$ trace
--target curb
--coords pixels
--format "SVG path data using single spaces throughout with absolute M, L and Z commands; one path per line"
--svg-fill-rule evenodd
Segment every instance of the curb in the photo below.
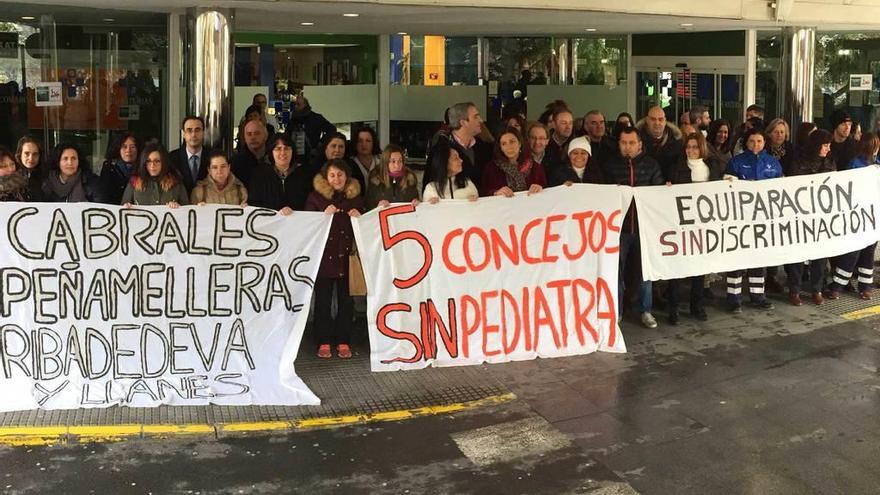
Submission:
M 241 435 L 303 430 L 377 422 L 406 420 L 419 417 L 454 413 L 485 406 L 497 405 L 517 398 L 512 392 L 472 401 L 411 409 L 388 411 L 371 414 L 332 416 L 289 421 L 281 421 L 181 424 L 136 424 L 69 426 L 24 426 L 0 427 L 0 446 L 31 446 L 101 442 L 113 442 L 137 438 L 162 438 L 203 435 L 218 438 Z

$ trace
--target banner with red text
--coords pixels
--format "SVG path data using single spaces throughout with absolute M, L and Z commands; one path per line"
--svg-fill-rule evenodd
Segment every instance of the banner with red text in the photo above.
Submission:
M 638 213 L 643 273 L 646 280 L 666 280 L 698 275 L 823 259 L 862 249 L 880 239 L 877 217 L 880 212 L 880 168 L 872 166 L 853 170 L 758 181 L 719 181 L 695 184 L 635 188 L 635 202 Z
M 631 198 L 631 189 L 617 186 L 576 185 L 547 189 L 539 194 L 481 198 L 477 201 L 451 200 L 436 204 L 398 205 L 374 210 L 354 221 L 355 233 L 369 292 L 367 299 L 372 371 L 479 364 L 585 354 L 597 351 L 626 352 L 617 321 L 618 256 L 620 227 Z
M 286 218 L 271 210 L 210 205 L 175 209 L 164 207 L 127 208 L 93 204 L 44 204 L 0 203 L 0 316 L 0 411 L 27 409 L 66 409 L 114 406 L 151 407 L 161 405 L 312 405 L 321 402 L 295 373 L 294 363 L 307 319 L 314 283 L 330 226 L 330 215 L 302 211 Z

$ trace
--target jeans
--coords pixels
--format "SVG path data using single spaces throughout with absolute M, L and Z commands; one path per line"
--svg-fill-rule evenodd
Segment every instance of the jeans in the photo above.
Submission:
M 622 316 L 623 312 L 625 285 L 625 268 L 628 262 L 638 264 L 638 279 L 640 280 L 639 291 L 639 301 L 637 307 L 640 314 L 650 312 L 652 308 L 652 282 L 643 280 L 641 271 L 640 254 L 640 246 L 638 233 L 631 233 L 625 232 L 620 234 L 619 284 L 618 305 L 619 303 L 618 313 Z

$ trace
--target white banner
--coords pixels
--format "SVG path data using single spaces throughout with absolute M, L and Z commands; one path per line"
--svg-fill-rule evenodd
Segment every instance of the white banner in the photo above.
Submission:
M 635 202 L 638 214 L 643 272 L 645 280 L 665 280 L 704 274 L 793 263 L 836 256 L 863 248 L 880 239 L 876 217 L 880 210 L 880 168 L 874 166 L 853 170 L 758 181 L 719 181 L 697 184 L 635 188 Z
M 295 374 L 294 362 L 308 315 L 313 285 L 330 225 L 329 215 L 300 212 L 286 218 L 266 209 L 208 206 L 171 209 L 161 207 L 128 209 L 94 204 L 26 204 L 0 203 L 2 221 L 0 263 L 0 411 L 40 408 L 52 409 L 84 407 L 182 405 L 280 405 L 319 404 L 319 400 Z
M 368 213 L 353 223 L 368 286 L 368 315 L 372 371 L 424 368 L 429 365 L 450 366 L 585 354 L 600 350 L 625 353 L 625 345 L 617 324 L 617 277 L 620 227 L 632 193 L 628 187 L 580 185 L 558 187 L 530 196 L 480 198 L 476 203 L 463 200 L 443 201 L 438 204 L 398 205 Z

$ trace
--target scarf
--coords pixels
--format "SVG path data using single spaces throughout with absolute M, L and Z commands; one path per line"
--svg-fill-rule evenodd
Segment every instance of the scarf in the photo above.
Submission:
M 710 177 L 710 170 L 707 164 L 702 159 L 692 160 L 687 158 L 687 164 L 691 172 L 691 182 L 707 182 Z
M 66 202 L 88 202 L 82 182 L 82 172 L 78 171 L 64 183 L 60 178 L 60 172 L 51 173 L 48 178 L 46 184 L 49 192 L 56 197 Z
M 528 161 L 521 167 L 516 164 L 512 164 L 506 160 L 499 160 L 495 162 L 499 168 L 505 173 L 507 185 L 515 192 L 527 191 L 528 187 L 526 177 L 531 167 L 531 161 Z
M 18 172 L 16 172 L 6 176 L 0 176 L 0 199 L 7 201 L 26 201 L 26 191 L 28 183 L 28 179 Z
M 771 145 L 769 150 L 771 155 L 778 160 L 780 160 L 784 157 L 786 153 L 785 146 L 781 145 L 778 147 Z
M 390 177 L 394 179 L 399 179 L 404 177 L 405 175 L 405 171 L 402 167 L 401 169 L 395 172 L 390 171 L 388 172 Z

